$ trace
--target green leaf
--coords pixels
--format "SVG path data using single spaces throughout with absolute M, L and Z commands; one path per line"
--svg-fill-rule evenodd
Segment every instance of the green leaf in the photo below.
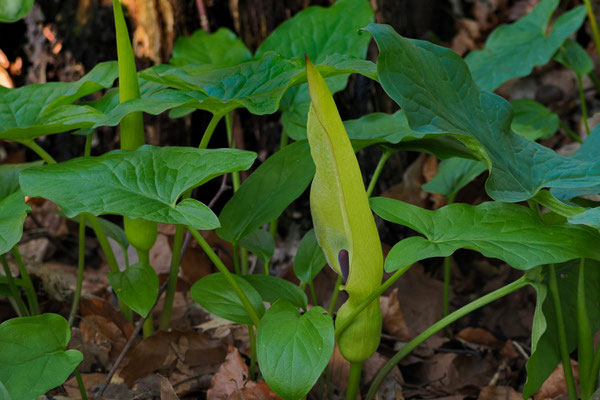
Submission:
M 190 294 L 193 300 L 213 314 L 236 323 L 252 325 L 253 321 L 247 313 L 241 301 L 222 273 L 214 273 L 204 277 L 195 283 L 190 290 Z M 243 278 L 236 275 L 232 275 L 242 290 L 246 295 L 259 316 L 262 316 L 265 312 L 263 301 L 259 293 Z
M 333 321 L 323 308 L 315 307 L 302 315 L 298 311 L 294 305 L 285 300 L 279 300 L 273 304 L 261 320 L 257 333 L 257 350 L 258 360 L 261 372 L 266 382 L 275 393 L 287 400 L 301 399 L 311 390 L 327 365 L 334 349 L 334 332 Z
M 102 89 L 111 87 L 118 74 L 116 62 L 105 62 L 98 65 L 78 81 L 74 82 L 57 82 L 29 85 L 11 90 L 0 86 L 0 139 L 15 140 L 22 140 L 33 139 L 40 136 L 72 130 L 91 127 L 105 117 L 101 112 L 89 106 L 79 105 L 72 105 L 76 100 Z
M 212 229 L 219 226 L 218 219 L 207 206 L 193 199 L 186 199 L 177 203 L 178 198 L 187 190 L 196 187 L 221 174 L 246 169 L 251 165 L 256 155 L 247 151 L 224 149 L 206 150 L 178 147 L 158 147 L 146 145 L 132 151 L 118 150 L 96 157 L 82 157 L 62 163 L 27 169 L 21 173 L 20 180 L 21 187 L 28 196 L 47 198 L 60 206 L 68 217 L 73 217 L 83 212 L 94 214 L 117 214 L 132 218 L 142 218 L 157 222 L 189 225 L 198 229 Z
M 552 112 L 547 108 L 534 100 L 528 99 L 518 99 L 510 102 L 514 112 L 514 116 L 511 124 L 511 128 L 515 133 L 532 141 L 549 138 L 559 129 L 559 118 L 557 114 Z
M 36 161 L 34 162 L 25 163 L 17 164 L 8 164 L 0 165 L 0 200 L 1 200 L 21 189 L 20 188 L 19 185 L 18 177 L 21 171 L 27 168 L 42 165 L 44 161 Z
M 110 283 L 119 299 L 143 317 L 146 317 L 156 302 L 159 288 L 159 281 L 158 276 L 155 271 L 150 265 L 142 262 L 129 266 L 123 271 L 107 274 Z
M 23 193 L 19 190 L 5 198 L 0 200 L 0 254 L 7 253 L 12 247 L 18 243 L 22 235 L 24 221 L 30 208 L 25 202 Z
M 532 328 L 532 348 L 531 355 L 527 363 L 527 380 L 523 389 L 523 397 L 528 398 L 538 391 L 542 384 L 550 375 L 561 359 L 557 343 L 559 343 L 555 312 L 551 296 L 548 291 L 546 283 L 532 283 L 537 292 L 537 301 Z M 566 332 L 568 352 L 572 352 L 577 347 L 577 332 L 576 307 L 579 260 L 569 262 L 557 267 L 557 280 Z M 600 329 L 600 309 L 598 305 L 600 301 L 600 263 L 593 260 L 586 260 L 585 277 L 585 286 L 587 309 L 593 334 Z M 545 282 L 547 282 L 548 269 L 540 267 Z
M 546 64 L 567 38 L 581 26 L 585 17 L 585 6 L 579 6 L 565 13 L 557 18 L 548 34 L 548 24 L 551 16 L 558 5 L 559 0 L 542 0 L 531 13 L 511 25 L 503 25 L 493 31 L 487 40 L 484 49 L 470 52 L 465 59 L 471 71 L 474 80 L 481 89 L 492 91 L 508 80 L 530 74 L 533 67 Z
M 296 276 L 302 283 L 307 283 L 313 280 L 323 268 L 326 264 L 325 256 L 321 248 L 318 243 L 313 228 L 303 236 L 298 248 L 293 263 L 293 269 Z
M 588 74 L 592 71 L 594 66 L 591 58 L 584 48 L 580 44 L 569 38 L 568 37 L 554 57 L 554 59 L 562 64 L 566 67 L 574 72 L 581 77 Z
M 302 62 L 297 59 L 289 60 L 273 52 L 267 52 L 260 59 L 256 59 L 233 66 L 216 68 L 210 65 L 188 65 L 181 67 L 161 65 L 146 70 L 141 73 L 142 78 L 177 89 L 182 90 L 190 103 L 184 106 L 207 110 L 214 113 L 225 113 L 239 107 L 247 108 L 251 113 L 260 115 L 273 113 L 278 110 L 281 99 L 289 87 L 305 82 L 305 72 Z M 327 58 L 324 62 L 329 63 L 318 66 L 328 75 L 338 75 L 356 72 L 364 74 L 373 79 L 377 76 L 372 62 L 341 55 Z
M 434 257 L 445 257 L 451 255 L 457 249 L 464 248 L 477 251 L 485 256 L 501 259 L 515 268 L 525 270 L 544 264 L 563 262 L 582 257 L 600 260 L 600 250 L 593 244 L 600 240 L 600 233 L 590 228 L 571 224 L 564 222 L 546 223 L 531 209 L 520 205 L 496 202 L 488 202 L 473 206 L 465 204 L 452 204 L 433 211 L 420 208 L 397 200 L 386 198 L 373 198 L 370 203 L 376 214 L 388 221 L 406 226 L 426 236 L 425 238 L 417 236 L 402 240 L 393 247 L 386 258 L 385 269 L 390 272 L 423 259 Z
M 219 217 L 222 226 L 216 231 L 221 238 L 236 244 L 240 239 L 279 216 L 287 206 L 303 193 L 308 186 L 314 174 L 314 165 L 310 156 L 308 142 L 300 141 L 285 147 L 271 156 L 246 179 L 239 189 L 224 207 Z
M 178 37 L 174 45 L 172 57 L 169 62 L 172 66 L 183 66 L 189 64 L 195 64 L 221 66 L 230 66 L 239 64 L 252 58 L 252 55 L 243 42 L 232 32 L 226 28 L 219 28 L 215 33 L 208 33 L 201 29 L 197 30 L 190 36 L 182 36 Z
M 33 5 L 33 0 L 3 0 L 0 4 L 0 22 L 8 23 L 17 21 L 25 17 L 30 11 Z
M 486 184 L 487 193 L 496 200 L 511 202 L 523 201 L 532 197 L 542 188 L 546 187 L 570 189 L 600 184 L 600 160 L 588 160 L 561 157 L 551 150 L 512 133 L 510 127 L 512 112 L 510 105 L 502 98 L 488 92 L 481 92 L 472 80 L 464 61 L 451 50 L 425 42 L 406 39 L 395 33 L 391 27 L 383 25 L 369 25 L 368 30 L 373 34 L 380 49 L 377 66 L 381 84 L 386 91 L 404 110 L 410 125 L 416 131 L 451 135 L 465 144 L 477 157 L 485 162 L 490 170 L 490 176 Z
M 248 250 L 257 256 L 261 260 L 266 263 L 272 258 L 275 248 L 275 243 L 272 235 L 263 229 L 256 229 L 256 230 L 245 236 L 240 241 L 240 246 Z
M 370 38 L 364 33 L 359 30 L 373 21 L 373 12 L 367 0 L 339 0 L 329 8 L 317 7 L 308 7 L 283 23 L 269 35 L 257 50 L 256 57 L 260 57 L 269 51 L 273 51 L 288 59 L 297 58 L 303 59 L 306 54 L 314 63 L 319 64 L 332 54 L 341 54 L 360 59 L 365 58 Z M 282 121 L 286 133 L 295 140 L 306 139 L 306 123 L 310 101 L 307 84 L 289 89 L 282 100 Z M 332 93 L 339 92 L 347 86 L 348 74 L 327 79 L 327 83 Z
M 436 175 L 433 179 L 422 186 L 423 190 L 432 193 L 439 193 L 452 198 L 465 186 L 469 183 L 476 177 L 488 169 L 481 161 L 471 160 L 460 158 L 449 158 L 441 162 L 438 167 L 438 171 Z
M 2 382 L 0 380 L 0 399 L 3 400 L 12 400 L 12 398 L 8 392 L 8 391 Z
M 243 275 L 242 278 L 252 285 L 261 296 L 264 302 L 273 303 L 280 299 L 285 299 L 298 308 L 305 309 L 307 308 L 307 296 L 298 286 L 284 279 L 272 276 L 252 274 L 254 275 Z
M 62 384 L 81 361 L 84 357 L 78 350 L 65 350 L 70 338 L 70 329 L 66 320 L 61 316 L 54 314 L 45 314 L 33 317 L 14 318 L 0 324 L 0 380 L 4 385 L 13 400 L 31 400 Z

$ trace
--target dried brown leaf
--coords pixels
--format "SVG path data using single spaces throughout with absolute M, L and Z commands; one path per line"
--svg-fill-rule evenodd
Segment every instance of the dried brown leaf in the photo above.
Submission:
M 207 393 L 207 400 L 225 400 L 236 391 L 240 391 L 245 386 L 249 376 L 248 368 L 237 349 L 233 346 L 229 346 L 225 362 L 220 367 L 218 371 L 212 378 L 210 387 Z
M 485 386 L 481 391 L 478 397 L 478 400 L 522 400 L 522 395 L 514 390 L 512 387 L 504 386 Z

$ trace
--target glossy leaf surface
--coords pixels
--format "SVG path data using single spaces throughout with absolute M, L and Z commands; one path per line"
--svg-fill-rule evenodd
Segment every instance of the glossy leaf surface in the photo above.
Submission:
M 37 161 L 33 162 L 18 164 L 8 164 L 0 165 L 0 200 L 5 198 L 9 195 L 19 190 L 20 190 L 18 178 L 20 172 L 27 168 L 41 165 L 44 163 L 41 161 Z
M 452 204 L 433 211 L 420 208 L 397 200 L 382 197 L 371 199 L 371 205 L 374 211 L 385 220 L 406 226 L 424 235 L 407 238 L 396 244 L 388 254 L 385 265 L 387 273 L 420 260 L 433 257 L 447 257 L 460 248 L 475 250 L 487 257 L 499 258 L 515 268 L 525 270 L 544 264 L 562 262 L 582 257 L 600 260 L 600 250 L 592 244 L 600 240 L 600 233 L 588 227 L 566 223 L 544 223 L 533 210 L 519 205 L 497 202 L 488 202 L 473 206 L 465 204 Z
M 38 316 L 30 317 L 14 318 L 0 324 L 0 380 L 4 385 L 13 400 L 31 400 L 62 384 L 83 359 L 82 354 L 76 350 L 66 350 L 71 334 L 67 321 L 62 317 L 56 314 L 44 314 Z
M 249 60 L 253 56 L 246 46 L 233 32 L 226 28 L 219 28 L 215 33 L 208 33 L 201 29 L 197 30 L 190 36 L 181 36 L 177 38 L 173 50 L 172 56 L 169 63 L 174 66 L 181 66 L 192 64 L 222 66 L 232 66 Z
M 307 305 L 307 296 L 298 286 L 284 279 L 265 275 L 254 274 L 250 275 L 244 275 L 242 276 L 246 281 L 252 285 L 261 296 L 264 302 L 273 303 L 280 299 L 284 299 L 288 301 L 297 308 L 306 309 Z
M 303 398 L 312 388 L 329 362 L 334 348 L 334 328 L 332 319 L 322 307 L 315 307 L 301 315 L 293 304 L 285 300 L 279 300 L 272 305 L 261 320 L 257 333 L 257 352 L 260 369 L 265 380 L 271 389 L 284 399 L 294 400 Z
M 222 226 L 216 231 L 220 237 L 228 241 L 235 243 L 258 228 L 278 217 L 288 205 L 303 193 L 308 186 L 314 174 L 314 165 L 310 156 L 308 143 L 304 140 L 287 146 L 270 157 L 253 172 L 244 182 L 239 189 L 224 207 L 219 217 Z
M 260 58 L 265 52 L 273 51 L 289 59 L 295 58 L 302 59 L 307 56 L 316 64 L 323 62 L 329 56 L 333 54 L 340 54 L 364 60 L 370 39 L 368 34 L 359 30 L 373 22 L 373 12 L 367 0 L 339 0 L 330 7 L 326 8 L 315 6 L 304 9 L 293 17 L 283 23 L 269 35 L 257 50 L 256 56 Z M 282 115 L 282 123 L 287 134 L 295 140 L 306 139 L 306 123 L 310 101 L 307 84 L 303 84 L 289 90 L 284 96 L 281 103 Z M 347 85 L 348 74 L 327 79 L 328 88 L 334 93 L 344 89 Z
M 528 398 L 537 392 L 561 360 L 558 345 L 559 341 L 554 308 L 551 295 L 547 290 L 548 269 L 541 266 L 540 271 L 543 277 L 543 283 L 536 283 L 532 285 L 537 291 L 537 300 L 532 329 L 532 346 L 531 355 L 527 363 L 527 380 L 523 389 L 523 397 Z M 558 285 L 566 333 L 568 351 L 572 352 L 577 347 L 577 332 L 576 307 L 579 261 L 575 260 L 556 267 Z M 591 324 L 592 334 L 600 330 L 600 309 L 598 305 L 600 301 L 600 263 L 593 260 L 585 260 L 585 289 L 588 315 Z
M 123 271 L 107 274 L 110 284 L 119 298 L 128 306 L 143 317 L 147 316 L 156 301 L 159 288 L 159 281 L 158 276 L 155 271 L 150 265 L 143 263 L 138 263 L 129 266 Z
M 221 174 L 246 169 L 251 165 L 256 155 L 252 152 L 225 149 L 207 150 L 173 147 L 158 147 L 145 145 L 134 151 L 114 151 L 98 157 L 77 158 L 63 163 L 28 169 L 21 174 L 20 183 L 26 194 L 33 197 L 44 197 L 58 204 L 69 218 L 84 212 L 95 214 L 117 214 L 132 218 L 142 218 L 157 222 L 189 225 L 199 229 L 211 229 L 219 226 L 218 219 L 208 207 L 193 199 L 187 199 L 177 203 L 178 198 L 188 189 L 196 187 Z
M 417 131 L 452 135 L 470 148 L 476 156 L 486 162 L 491 174 L 486 184 L 487 193 L 496 200 L 514 202 L 530 199 L 543 187 L 572 189 L 600 184 L 600 160 L 586 160 L 559 156 L 554 151 L 509 132 L 512 113 L 510 105 L 503 98 L 487 92 L 481 92 L 472 80 L 464 61 L 453 51 L 425 42 L 406 39 L 395 33 L 391 27 L 383 25 L 369 25 L 368 30 L 373 34 L 380 49 L 378 61 L 378 74 L 383 88 L 404 110 L 411 127 Z M 505 149 L 512 149 L 509 154 Z
M 195 283 L 190 290 L 190 296 L 200 305 L 213 314 L 236 323 L 252 325 L 253 321 L 248 314 L 238 296 L 227 281 L 222 273 L 214 273 L 204 277 Z M 259 293 L 243 278 L 236 275 L 232 275 L 260 317 L 265 313 L 263 301 Z
M 0 254 L 7 253 L 21 238 L 23 231 L 23 224 L 30 208 L 25 202 L 23 193 L 19 190 L 1 200 L 0 201 Z
M 549 21 L 560 0 L 542 0 L 533 11 L 513 24 L 501 26 L 493 31 L 487 40 L 484 49 L 472 51 L 464 58 L 471 71 L 474 80 L 481 89 L 492 91 L 508 80 L 530 74 L 533 67 L 546 64 L 567 38 L 581 26 L 585 17 L 585 7 L 579 6 L 563 14 L 555 20 L 549 33 L 547 34 Z
M 112 85 L 118 74 L 116 62 L 105 62 L 98 65 L 78 81 L 74 82 L 55 82 L 30 85 L 14 89 L 0 88 L 0 139 L 17 140 L 31 139 L 45 135 L 83 128 L 88 128 L 105 118 L 103 114 L 92 107 L 71 104 L 77 100 L 85 96 Z
M 318 243 L 313 228 L 303 236 L 303 237 L 298 247 L 293 263 L 293 268 L 295 276 L 303 283 L 307 283 L 313 280 L 323 268 L 326 264 L 325 256 L 321 248 Z

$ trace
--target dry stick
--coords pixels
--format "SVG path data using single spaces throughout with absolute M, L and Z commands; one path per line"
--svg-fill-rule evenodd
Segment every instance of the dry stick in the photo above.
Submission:
M 95 395 L 94 398 L 100 398 L 121 363 L 125 357 L 142 328 L 145 321 L 152 311 L 158 302 L 158 300 L 166 289 L 168 281 L 165 281 L 161 286 L 158 293 L 157 298 L 154 304 L 148 313 L 146 317 L 142 318 L 137 322 L 133 332 L 128 341 L 119 355 L 108 374 L 104 382 Z

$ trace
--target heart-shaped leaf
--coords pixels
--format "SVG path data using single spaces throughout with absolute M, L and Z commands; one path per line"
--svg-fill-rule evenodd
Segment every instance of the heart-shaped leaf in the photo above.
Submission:
M 423 190 L 432 193 L 440 193 L 453 199 L 459 191 L 476 177 L 488 169 L 481 161 L 458 158 L 451 158 L 442 161 L 439 165 L 437 174 L 433 179 L 422 186 Z
M 472 80 L 464 61 L 453 51 L 427 42 L 410 40 L 400 36 L 389 26 L 372 24 L 366 28 L 373 34 L 380 49 L 377 66 L 381 84 L 386 91 L 404 110 L 411 127 L 417 131 L 451 135 L 460 140 L 488 165 L 490 176 L 486 184 L 487 193 L 496 200 L 515 202 L 530 199 L 543 187 L 563 188 L 567 189 L 592 186 L 600 183 L 600 161 L 561 157 L 553 151 L 510 132 L 512 113 L 510 105 L 502 98 L 487 92 L 481 92 Z M 512 149 L 508 158 L 505 149 Z
M 333 321 L 323 308 L 316 306 L 301 316 L 295 306 L 288 301 L 282 299 L 274 303 L 261 320 L 257 334 L 257 352 L 260 369 L 265 380 L 271 389 L 284 399 L 289 400 L 301 399 L 310 391 L 327 365 L 333 353 L 334 343 L 334 332 Z
M 261 260 L 266 263 L 272 258 L 275 248 L 275 243 L 272 235 L 263 229 L 256 229 L 256 230 L 245 236 L 240 240 L 240 246 L 255 254 Z
M 260 57 L 267 52 L 273 51 L 288 59 L 296 58 L 303 59 L 306 54 L 316 64 L 323 62 L 329 56 L 333 54 L 340 54 L 360 59 L 365 58 L 370 38 L 359 30 L 373 21 L 373 12 L 367 0 L 339 0 L 330 7 L 310 7 L 303 10 L 277 27 L 265 40 L 257 50 L 256 57 Z M 306 123 L 310 101 L 307 84 L 303 84 L 288 90 L 282 100 L 281 106 L 282 112 L 282 121 L 286 133 L 295 140 L 306 139 Z M 348 74 L 327 79 L 327 83 L 330 90 L 335 93 L 345 88 L 348 80 Z
M 19 190 L 5 198 L 0 200 L 0 254 L 7 253 L 21 238 L 23 231 L 23 224 L 28 212 L 31 208 L 25 203 L 23 193 Z
M 528 398 L 537 392 L 561 360 L 558 344 L 559 343 L 556 316 L 552 298 L 548 292 L 547 283 L 532 283 L 537 293 L 537 301 L 532 329 L 532 336 L 531 355 L 527 363 L 527 380 L 523 389 L 523 397 Z M 557 279 L 566 334 L 568 352 L 572 352 L 577 347 L 577 312 L 576 305 L 579 267 L 579 261 L 572 261 L 556 267 Z M 593 260 L 585 260 L 585 290 L 588 314 L 591 326 L 592 334 L 600 330 L 600 309 L 598 305 L 600 301 L 600 263 Z M 540 266 L 540 272 L 544 281 L 547 282 L 548 269 Z
M 31 400 L 62 384 L 83 359 L 82 354 L 76 350 L 65 350 L 70 338 L 70 329 L 66 320 L 61 316 L 54 314 L 44 314 L 38 316 L 30 317 L 14 318 L 0 324 L 0 380 L 4 385 L 13 400 Z
M 307 305 L 307 296 L 298 286 L 286 280 L 272 276 L 254 274 L 241 276 L 254 287 L 261 296 L 264 302 L 273 303 L 280 299 L 284 299 L 288 301 L 296 307 L 303 309 L 306 309 Z
M 533 11 L 513 24 L 500 26 L 488 37 L 484 49 L 471 51 L 465 59 L 478 86 L 484 90 L 494 90 L 510 79 L 529 75 L 533 67 L 546 64 L 567 38 L 581 26 L 585 17 L 585 6 L 579 6 L 565 13 L 557 18 L 548 34 L 548 24 L 551 16 L 558 5 L 559 0 L 542 0 Z
M 73 105 L 72 103 L 85 96 L 112 85 L 118 74 L 117 62 L 105 62 L 97 65 L 87 74 L 78 81 L 74 82 L 54 82 L 30 85 L 15 89 L 0 88 L 0 139 L 17 140 L 33 139 L 40 136 L 83 128 L 88 128 L 105 118 L 103 114 L 92 107 L 81 105 Z
M 198 229 L 213 229 L 219 226 L 218 219 L 207 206 L 193 199 L 186 199 L 177 203 L 178 198 L 187 190 L 196 187 L 221 174 L 246 169 L 252 164 L 256 154 L 251 152 L 227 149 L 206 150 L 177 147 L 158 147 L 146 145 L 132 151 L 117 150 L 98 157 L 82 157 L 62 163 L 27 169 L 20 176 L 21 187 L 28 196 L 47 198 L 60 206 L 69 218 L 86 211 L 93 214 L 117 214 L 132 218 L 142 218 L 157 222 L 189 225 Z
M 190 64 L 224 66 L 230 66 L 238 64 L 251 59 L 252 55 L 243 42 L 232 32 L 226 28 L 219 28 L 215 33 L 209 33 L 201 29 L 197 30 L 190 36 L 181 36 L 177 38 L 173 49 L 172 56 L 169 63 L 175 66 L 182 66 Z
M 227 281 L 222 273 L 214 273 L 204 277 L 196 282 L 190 290 L 190 296 L 200 305 L 213 314 L 236 323 L 251 325 L 254 323 L 246 311 L 243 304 L 231 286 Z M 241 289 L 246 295 L 260 317 L 265 313 L 265 309 L 262 298 L 255 288 L 243 278 L 236 275 L 232 275 Z
M 293 263 L 293 269 L 296 276 L 302 283 L 307 283 L 313 280 L 323 268 L 326 264 L 325 256 L 321 248 L 318 243 L 313 228 L 303 236 L 298 248 Z
M 570 224 L 565 222 L 549 223 L 542 221 L 534 211 L 526 207 L 514 204 L 495 202 L 488 202 L 473 206 L 465 204 L 452 204 L 434 211 L 423 209 L 391 198 L 373 198 L 370 203 L 374 211 L 383 219 L 406 226 L 426 236 L 426 238 L 418 236 L 405 239 L 396 244 L 388 254 L 385 264 L 386 271 L 391 272 L 420 260 L 433 257 L 447 257 L 460 248 L 472 249 L 481 253 L 487 257 L 499 258 L 515 268 L 526 270 L 544 264 L 562 262 L 582 257 L 600 260 L 600 250 L 592 244 L 600 240 L 600 233 L 591 228 Z
M 142 78 L 184 91 L 189 100 L 195 98 L 200 100 L 185 105 L 217 113 L 224 113 L 239 107 L 247 108 L 251 113 L 260 115 L 274 113 L 278 108 L 282 97 L 289 87 L 305 82 L 305 70 L 299 58 L 290 60 L 272 52 L 267 52 L 260 58 L 229 67 L 216 67 L 209 65 L 188 65 L 181 67 L 160 65 L 141 72 Z M 328 57 L 320 67 L 327 76 L 355 73 L 362 73 L 375 80 L 376 74 L 372 62 L 337 54 L 335 57 Z
M 308 186 L 314 174 L 314 165 L 310 156 L 308 143 L 304 140 L 287 146 L 270 157 L 253 172 L 224 207 L 219 217 L 222 226 L 216 232 L 221 238 L 234 243 L 263 225 L 278 217 L 288 205 L 303 193 Z
M 127 305 L 143 317 L 146 317 L 156 302 L 159 288 L 159 280 L 154 268 L 147 264 L 142 262 L 129 266 L 123 271 L 107 274 L 110 284 L 119 298 Z

